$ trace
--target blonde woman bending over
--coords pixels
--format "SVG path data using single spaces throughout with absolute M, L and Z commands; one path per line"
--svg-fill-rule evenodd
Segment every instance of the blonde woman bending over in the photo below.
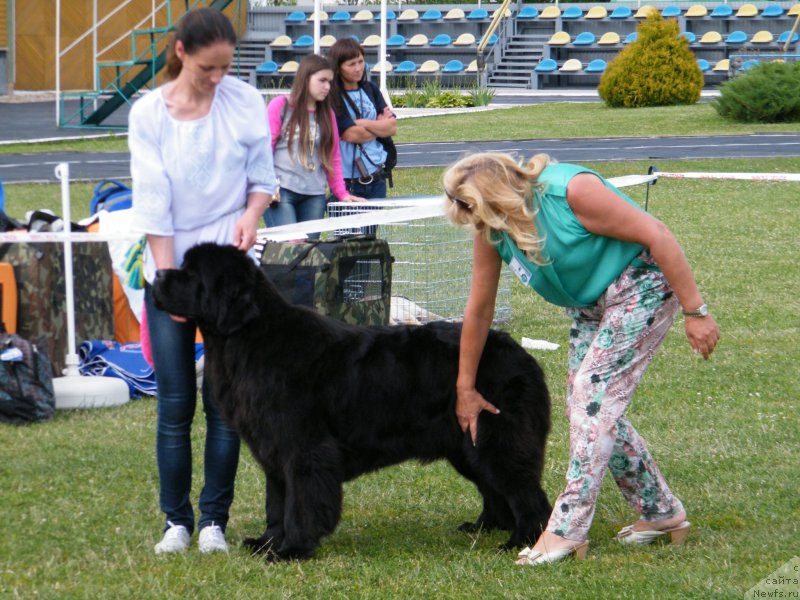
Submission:
M 685 318 L 685 332 L 692 349 L 708 360 L 721 334 L 701 295 L 683 251 L 669 229 L 592 170 L 573 164 L 557 164 L 545 155 L 536 155 L 524 166 L 506 154 L 480 153 L 460 160 L 444 174 L 444 190 L 450 202 L 446 212 L 452 222 L 474 229 L 474 260 L 471 290 L 465 312 L 461 342 L 456 411 L 459 424 L 475 440 L 480 412 L 498 410 L 475 389 L 476 373 L 493 315 L 501 267 L 504 261 L 521 281 L 550 302 L 564 307 L 571 320 L 566 411 L 570 426 L 570 456 L 565 489 L 557 499 L 547 527 L 534 546 L 520 552 L 516 564 L 531 565 L 556 562 L 573 555 L 583 559 L 588 547 L 587 539 L 603 477 L 607 466 L 628 503 L 641 515 L 635 523 L 622 529 L 615 538 L 622 543 L 646 544 L 669 534 L 672 543 L 682 543 L 690 527 L 682 502 L 672 493 L 641 437 L 624 415 L 639 382 L 681 307 Z

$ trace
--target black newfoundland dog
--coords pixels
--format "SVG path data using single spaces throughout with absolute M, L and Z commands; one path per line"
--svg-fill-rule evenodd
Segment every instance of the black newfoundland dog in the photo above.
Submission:
M 424 462 L 447 459 L 462 476 L 474 482 L 483 497 L 483 509 L 476 521 L 461 525 L 464 530 L 503 528 L 512 532 L 504 548 L 533 543 L 547 523 L 551 508 L 540 482 L 550 418 L 550 402 L 542 371 L 533 358 L 505 333 L 491 331 L 478 371 L 477 389 L 502 412 L 498 415 L 481 413 L 476 446 L 460 429 L 455 414 L 455 387 L 459 355 L 460 325 L 437 322 L 422 326 L 354 327 L 287 303 L 250 257 L 230 246 L 203 244 L 188 251 L 182 269 L 159 271 L 153 290 L 155 301 L 164 311 L 196 320 L 204 336 L 206 376 L 224 417 L 234 425 L 267 475 L 266 530 L 259 538 L 244 540 L 252 551 L 265 553 L 270 559 L 300 559 L 310 557 L 323 536 L 334 531 L 342 512 L 342 483 L 368 472 L 414 458 Z

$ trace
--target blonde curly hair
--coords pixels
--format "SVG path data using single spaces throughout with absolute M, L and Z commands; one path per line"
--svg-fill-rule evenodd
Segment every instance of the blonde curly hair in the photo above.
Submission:
M 491 237 L 492 231 L 506 232 L 533 263 L 542 265 L 546 262 L 541 253 L 544 242 L 537 229 L 534 218 L 538 209 L 533 202 L 534 193 L 542 188 L 537 179 L 547 165 L 555 162 L 546 154 L 536 154 L 524 166 L 508 154 L 487 152 L 470 155 L 458 161 L 444 172 L 443 180 L 446 202 L 445 214 L 452 223 L 470 228 L 478 232 L 490 243 L 496 243 Z

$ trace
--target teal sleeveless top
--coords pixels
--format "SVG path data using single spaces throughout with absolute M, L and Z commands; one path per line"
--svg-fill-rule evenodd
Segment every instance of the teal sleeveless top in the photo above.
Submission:
M 594 171 L 578 165 L 561 163 L 548 165 L 538 177 L 543 189 L 535 193 L 534 202 L 539 211 L 535 218 L 539 234 L 544 240 L 542 255 L 546 262 L 543 266 L 532 263 L 505 232 L 492 232 L 492 239 L 500 256 L 522 283 L 532 288 L 549 302 L 563 307 L 583 307 L 593 305 L 610 285 L 634 260 L 643 249 L 642 245 L 594 234 L 586 230 L 571 210 L 566 197 L 568 184 L 575 175 L 586 172 L 598 175 L 605 185 L 631 204 L 641 209 L 637 204 Z

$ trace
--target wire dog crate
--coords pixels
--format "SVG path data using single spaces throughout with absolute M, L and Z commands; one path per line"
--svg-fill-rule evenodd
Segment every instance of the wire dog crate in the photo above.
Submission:
M 439 320 L 458 321 L 462 319 L 470 287 L 472 266 L 472 239 L 467 231 L 451 224 L 443 216 L 407 221 L 375 225 L 377 237 L 387 240 L 393 257 L 391 292 L 391 321 L 397 323 L 420 323 Z M 365 203 L 328 203 L 328 217 L 338 217 L 396 208 L 405 208 L 437 200 L 416 198 L 396 198 L 388 200 L 378 200 Z M 511 317 L 510 272 L 504 268 L 501 273 L 496 304 L 495 324 L 507 323 Z M 343 237 L 361 234 L 363 230 L 356 228 L 333 231 L 334 236 Z

